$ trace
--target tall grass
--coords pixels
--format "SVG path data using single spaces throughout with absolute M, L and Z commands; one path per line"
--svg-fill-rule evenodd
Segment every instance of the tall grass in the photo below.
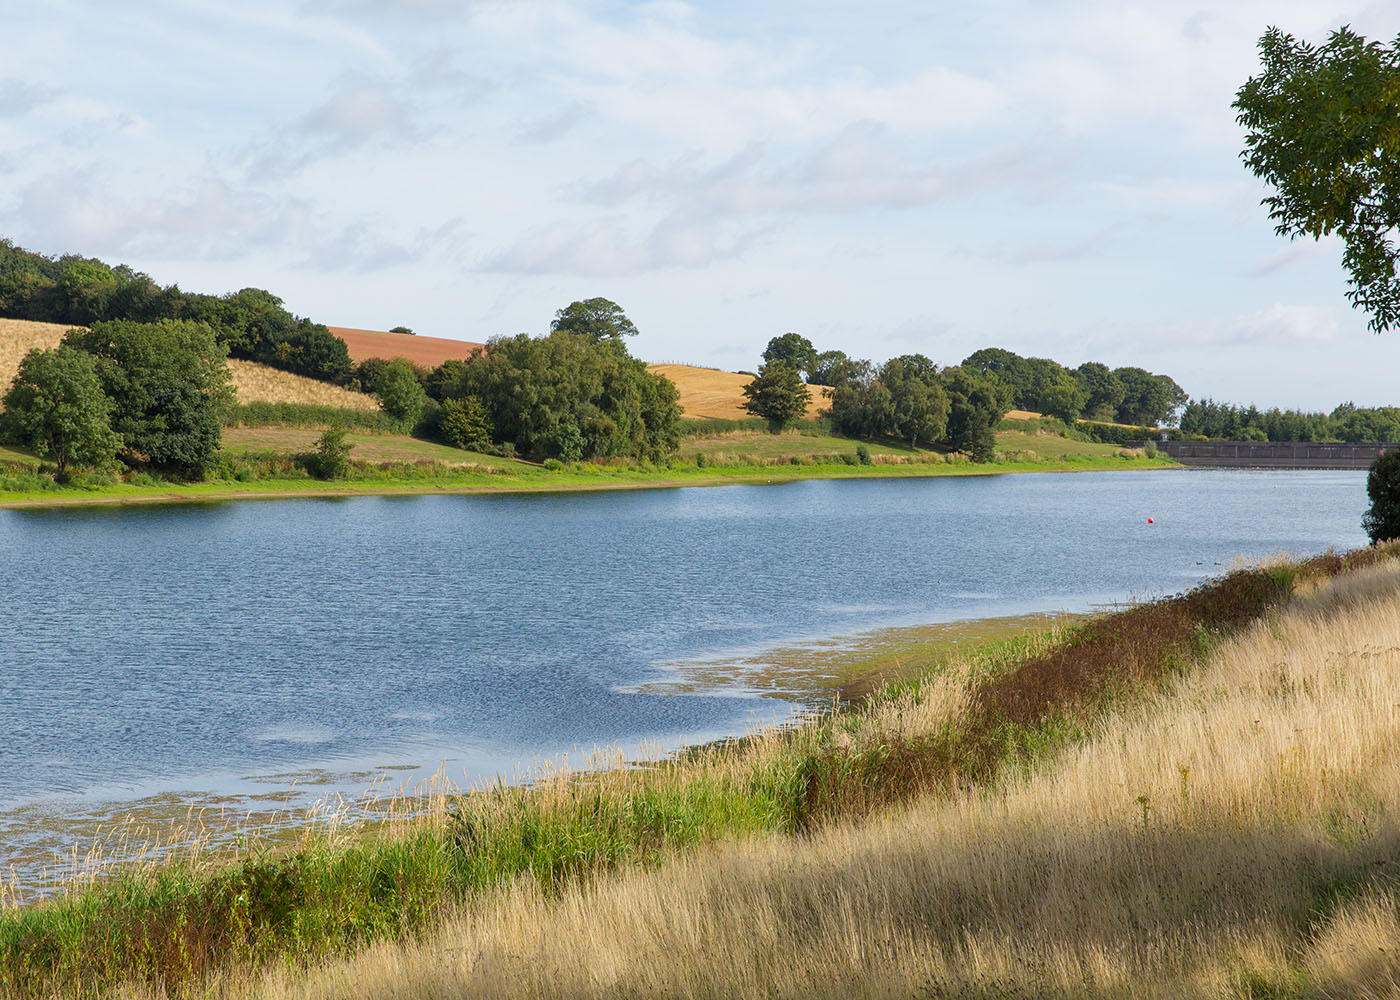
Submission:
M 1077 777 L 1095 786 L 1096 804 L 1065 826 L 1064 807 L 1039 800 L 1031 775 L 1057 761 L 1079 761 L 1102 743 L 1105 720 L 1119 716 L 1147 726 L 1147 707 L 1190 678 L 1203 657 L 1298 592 L 1383 557 L 1376 549 L 1235 573 L 1187 594 L 1104 617 L 1085 626 L 1002 643 L 806 725 L 687 753 L 681 760 L 636 770 L 609 758 L 535 774 L 529 784 L 434 796 L 411 818 L 365 830 L 310 831 L 295 848 L 254 850 L 222 868 L 179 856 L 81 887 L 52 903 L 10 911 L 0 918 L 0 995 L 98 995 L 128 981 L 143 995 L 197 995 L 233 967 L 244 977 L 275 959 L 298 968 L 379 942 L 417 941 L 447 919 L 462 920 L 435 944 L 375 951 L 383 967 L 346 966 L 367 983 L 356 995 L 435 996 L 422 977 L 450 967 L 452 995 L 505 995 L 508 980 L 529 995 L 798 995 L 825 991 L 889 965 L 898 975 L 953 976 L 972 944 L 992 956 L 985 968 L 1016 969 L 1015 947 L 992 948 L 1016 919 L 1042 931 L 1049 925 L 1025 914 L 1026 897 L 1070 890 L 1097 870 L 1130 885 L 1140 852 L 1167 851 L 1150 871 L 1161 880 L 1190 847 L 1214 851 L 1216 830 L 1163 840 L 1163 820 L 1179 782 L 1183 808 L 1202 800 L 1196 783 L 1222 763 L 1205 750 L 1167 752 L 1167 786 L 1120 763 Z M 1106 968 L 1139 968 L 1117 951 L 1123 941 L 1089 936 L 1056 959 L 1079 975 L 1090 952 L 1113 958 Z M 1321 622 L 1359 603 L 1330 588 L 1309 599 Z M 1176 926 L 1143 902 L 1129 913 L 1142 929 Z M 1251 637 L 1285 660 L 1297 629 L 1276 641 L 1265 628 Z M 335 995 L 353 980 L 330 978 L 311 988 L 311 995 Z M 1111 910 L 1084 919 L 1121 931 L 1125 913 Z M 1040 826 L 1030 805 L 1007 806 L 1012 792 L 1049 810 Z M 1097 990 L 1113 978 L 1090 969 Z
M 1400 982 L 1400 570 L 1393 564 L 1370 568 L 1299 599 L 1281 616 L 1257 622 L 1216 645 L 1202 671 L 1172 674 L 1157 696 L 1121 702 L 1089 728 L 1084 740 L 1034 772 L 1009 771 L 994 783 L 927 796 L 859 823 L 833 821 L 804 838 L 751 838 L 553 895 L 522 882 L 467 908 L 432 938 L 377 947 L 319 972 L 277 970 L 232 994 L 279 998 L 568 997 L 659 996 L 717 997 L 1394 997 Z

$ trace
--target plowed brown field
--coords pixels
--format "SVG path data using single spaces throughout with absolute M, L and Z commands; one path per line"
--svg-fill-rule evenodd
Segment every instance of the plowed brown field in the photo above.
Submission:
M 478 343 L 440 338 L 382 332 L 352 328 L 328 327 L 331 333 L 346 342 L 351 359 L 357 362 L 370 358 L 403 358 L 424 367 L 435 367 L 447 360 L 465 360 L 475 349 L 485 346 Z
M 745 399 L 741 388 L 753 379 L 749 375 L 676 364 L 650 364 L 649 370 L 667 377 L 677 385 L 684 416 L 694 418 L 742 419 L 753 416 L 742 407 Z M 816 417 L 818 410 L 828 405 L 823 393 L 826 387 L 810 385 L 812 399 L 807 410 L 807 417 Z

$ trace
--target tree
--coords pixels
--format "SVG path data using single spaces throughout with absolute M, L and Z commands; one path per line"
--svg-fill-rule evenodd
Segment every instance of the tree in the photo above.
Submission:
M 1175 412 L 1187 402 L 1188 398 L 1184 391 L 1170 377 L 1163 375 L 1155 375 L 1137 367 L 1122 367 L 1112 372 L 1124 388 L 1124 398 L 1116 413 L 1119 423 L 1154 426 L 1170 422 Z
M 937 366 L 924 355 L 914 354 L 891 359 L 880 369 L 880 381 L 888 391 L 890 400 L 890 430 L 915 448 L 922 442 L 931 444 L 945 436 L 949 411 L 949 401 L 939 379 Z
M 1004 389 L 992 377 L 959 367 L 947 368 L 942 373 L 945 391 L 950 402 L 945 441 L 950 448 L 969 453 L 975 462 L 988 462 L 995 456 L 995 429 L 1007 411 Z
M 103 392 L 92 356 L 69 345 L 49 350 L 31 350 L 21 362 L 16 376 L 4 398 L 0 424 L 7 438 L 53 460 L 59 480 L 66 480 L 70 464 L 99 466 L 111 463 L 122 441 L 110 425 L 111 402 Z
M 409 335 L 415 335 L 415 331 L 406 326 L 396 326 L 391 328 L 389 332 L 398 334 Z
M 122 437 L 125 459 L 131 463 L 145 460 L 156 468 L 190 478 L 201 478 L 212 464 L 219 444 L 222 413 L 235 400 L 223 350 L 208 324 L 168 320 L 150 324 L 122 321 L 95 322 L 90 330 L 69 330 L 62 342 L 96 357 L 96 372 L 113 406 L 113 427 Z
M 1263 73 L 1246 81 L 1236 94 L 1237 121 L 1248 131 L 1242 158 L 1254 174 L 1273 186 L 1275 193 L 1262 199 L 1280 237 L 1339 235 L 1344 243 L 1343 263 L 1350 275 L 1347 299 L 1370 315 L 1369 327 L 1379 333 L 1400 322 L 1400 280 L 1397 276 L 1395 234 L 1400 221 L 1400 42 L 1393 46 L 1369 42 L 1346 26 L 1332 33 L 1324 46 L 1313 46 L 1271 27 L 1259 42 Z
M 403 424 L 412 427 L 423 407 L 426 395 L 417 371 L 411 362 L 399 358 L 392 361 L 380 372 L 373 386 L 373 392 L 379 398 L 382 408 L 393 418 Z
M 568 331 L 584 337 L 592 344 L 613 343 L 623 343 L 623 338 L 637 335 L 638 330 L 617 304 L 600 296 L 581 301 L 575 301 L 563 309 L 557 311 L 550 328 L 552 332 Z
M 1400 538 L 1400 450 L 1392 448 L 1384 452 L 1373 461 L 1367 478 L 1367 492 L 1372 504 L 1363 518 L 1362 525 L 1373 543 L 1393 539 Z
M 474 396 L 447 399 L 442 405 L 438 423 L 439 432 L 443 439 L 455 447 L 473 450 L 481 450 L 491 445 L 492 427 L 489 416 L 480 399 Z
M 807 383 L 833 388 L 847 381 L 860 378 L 861 366 L 867 363 L 850 358 L 840 349 L 818 353 L 814 368 L 808 374 Z
M 769 340 L 762 357 L 765 362 L 779 361 L 787 364 L 799 372 L 805 381 L 809 380 L 817 365 L 819 355 L 810 341 L 797 333 L 789 332 Z
M 766 420 L 772 433 L 777 433 L 804 415 L 811 400 L 811 394 L 796 368 L 784 361 L 769 361 L 760 366 L 756 377 L 741 389 L 746 398 L 744 406 L 747 411 Z
M 597 343 L 565 329 L 543 337 L 518 336 L 492 339 L 485 349 L 431 383 L 444 401 L 475 395 L 487 412 L 495 442 L 510 442 L 520 452 L 541 460 L 572 455 L 577 441 L 581 440 L 580 458 L 626 455 L 657 460 L 674 452 L 678 445 L 680 413 L 677 388 L 667 378 L 648 372 L 644 363 L 629 356 L 621 341 Z
M 1085 362 L 1075 369 L 1073 374 L 1084 390 L 1087 397 L 1082 412 L 1091 420 L 1112 421 L 1118 407 L 1123 401 L 1125 390 L 1121 382 L 1106 365 L 1096 362 Z
M 326 429 L 318 440 L 316 451 L 299 455 L 300 463 L 312 477 L 323 480 L 331 480 L 345 478 L 349 473 L 349 456 L 352 446 L 346 439 L 346 430 L 344 426 L 337 424 Z

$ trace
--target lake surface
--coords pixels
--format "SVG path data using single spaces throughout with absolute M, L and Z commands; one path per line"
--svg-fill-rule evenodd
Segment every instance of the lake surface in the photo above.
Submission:
M 808 482 L 781 485 L 577 494 L 320 499 L 0 512 L 0 809 L 134 800 L 163 793 L 240 793 L 287 786 L 293 775 L 324 774 L 319 787 L 342 791 L 387 767 L 428 774 L 443 764 L 457 780 L 506 775 L 531 758 L 615 743 L 633 754 L 643 739 L 672 746 L 732 733 L 790 711 L 790 706 L 737 689 L 658 695 L 654 684 L 699 663 L 777 645 L 892 626 L 1035 611 L 1056 611 L 1180 591 L 1240 556 L 1363 546 L 1364 472 L 1189 470 L 1181 471 Z

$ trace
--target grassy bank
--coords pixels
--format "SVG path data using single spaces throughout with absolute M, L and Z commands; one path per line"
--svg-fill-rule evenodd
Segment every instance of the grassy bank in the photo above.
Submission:
M 354 447 L 351 476 L 330 482 L 313 479 L 296 467 L 293 452 L 314 441 L 316 432 L 289 428 L 266 428 L 230 432 L 221 467 L 209 481 L 177 484 L 143 474 L 93 475 L 62 486 L 35 472 L 38 463 L 24 455 L 5 463 L 0 455 L 0 507 L 38 506 L 116 502 L 245 499 L 268 497 L 514 492 L 663 488 L 736 484 L 760 484 L 834 478 L 894 478 L 1036 472 L 1157 469 L 1175 467 L 1170 460 L 1109 448 L 1105 454 L 1079 453 L 1050 458 L 1009 455 L 990 463 L 974 464 L 958 456 L 886 454 L 872 451 L 870 465 L 861 464 L 851 442 L 832 439 L 847 450 L 833 453 L 828 442 L 798 443 L 794 452 L 771 456 L 726 452 L 689 454 L 667 463 L 576 463 L 555 468 L 454 449 L 400 436 L 352 432 L 348 437 Z
M 939 657 L 854 706 L 795 729 L 696 751 L 671 764 L 636 770 L 598 761 L 587 774 L 543 773 L 533 785 L 438 795 L 418 817 L 369 829 L 311 828 L 294 848 L 254 850 L 235 864 L 212 868 L 175 860 L 0 916 L 0 989 L 10 996 L 96 995 L 127 982 L 131 996 L 632 996 L 979 995 L 1120 995 L 1125 988 L 1254 976 L 1271 985 L 1321 981 L 1284 941 L 1303 938 L 1321 916 L 1374 921 L 1390 905 L 1370 891 L 1400 842 L 1385 784 L 1400 754 L 1391 714 L 1400 694 L 1375 687 L 1400 648 L 1400 575 L 1388 555 L 1371 550 L 1236 572 L 1184 595 L 1046 632 L 999 639 L 962 658 Z

